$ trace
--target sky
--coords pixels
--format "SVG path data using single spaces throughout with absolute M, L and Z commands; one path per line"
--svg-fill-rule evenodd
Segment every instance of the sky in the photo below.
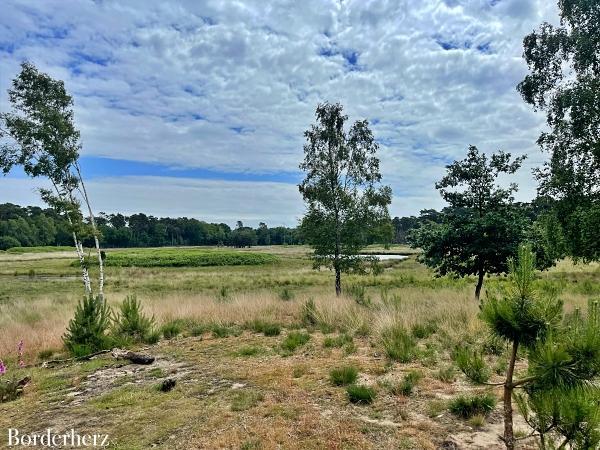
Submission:
M 63 80 L 75 103 L 75 123 L 81 131 L 81 161 L 95 211 L 195 217 L 207 221 L 234 223 L 240 218 L 245 224 L 296 225 L 305 210 L 297 186 L 303 177 L 298 167 L 303 157 L 304 132 L 314 121 L 315 108 L 321 101 L 342 102 L 350 121 L 368 119 L 379 146 L 383 182 L 393 189 L 392 216 L 414 215 L 422 209 L 445 206 L 434 186 L 451 161 L 464 158 L 470 143 L 487 153 L 501 150 L 529 157 L 514 179 L 520 184 L 517 200 L 530 200 L 535 194 L 535 182 L 530 171 L 545 160 L 535 142 L 544 125 L 544 117 L 523 102 L 515 88 L 527 71 L 522 56 L 522 38 L 545 21 L 558 22 L 555 0 L 394 0 L 213 1 L 3 0 L 0 18 L 0 111 L 10 110 L 6 92 L 22 61 L 28 60 L 53 77 Z M 17 170 L 0 180 L 0 203 L 41 204 L 35 189 L 45 182 L 29 179 Z

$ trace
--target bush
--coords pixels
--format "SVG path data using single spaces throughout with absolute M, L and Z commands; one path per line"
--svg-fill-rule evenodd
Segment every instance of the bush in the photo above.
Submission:
M 0 403 L 12 401 L 17 399 L 21 395 L 23 391 L 18 379 L 14 377 L 10 378 L 6 376 L 2 376 L 0 379 Z
M 160 330 L 162 335 L 166 339 L 171 339 L 179 335 L 182 331 L 182 325 L 180 320 L 173 320 L 162 325 Z
M 417 354 L 416 342 L 406 331 L 406 330 L 399 326 L 395 326 L 385 330 L 382 334 L 382 343 L 387 356 L 392 360 L 407 363 L 413 360 Z
M 292 292 L 289 288 L 285 288 L 280 292 L 279 297 L 282 301 L 291 301 L 294 297 L 293 293 Z
M 451 400 L 449 404 L 449 411 L 458 416 L 464 418 L 470 418 L 479 415 L 485 415 L 494 410 L 497 401 L 495 395 L 488 393 L 484 394 L 461 395 Z
M 120 311 L 115 321 L 113 329 L 114 333 L 119 336 L 124 336 L 130 338 L 135 342 L 148 342 L 156 339 L 157 334 L 154 329 L 155 325 L 155 321 L 154 316 L 149 318 L 143 314 L 141 307 L 141 302 L 137 300 L 135 296 L 127 296 L 120 305 Z
M 330 371 L 329 376 L 331 383 L 337 386 L 342 386 L 352 384 L 356 381 L 358 374 L 358 369 L 353 366 L 344 366 L 339 368 L 335 368 Z
M 373 401 L 376 396 L 376 393 L 374 389 L 367 386 L 361 385 L 349 385 L 346 390 L 350 402 L 356 404 L 369 404 Z
M 11 236 L 0 236 L 0 250 L 7 250 L 14 247 L 20 247 L 21 243 L 15 238 Z
M 75 356 L 83 356 L 111 347 L 111 341 L 106 333 L 110 326 L 112 313 L 106 302 L 101 298 L 90 295 L 83 298 L 77 306 L 74 316 L 69 322 L 66 333 L 63 337 L 63 341 L 67 349 Z
M 294 331 L 289 333 L 282 342 L 281 346 L 284 351 L 290 352 L 294 352 L 297 348 L 306 344 L 310 339 L 310 334 L 306 333 Z

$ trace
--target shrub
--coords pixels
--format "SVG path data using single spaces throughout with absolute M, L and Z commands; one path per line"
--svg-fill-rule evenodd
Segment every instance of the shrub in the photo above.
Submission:
M 165 339 L 171 339 L 179 335 L 182 331 L 182 325 L 180 320 L 173 320 L 162 325 L 160 330 L 162 334 Z
M 15 238 L 11 236 L 0 236 L 0 250 L 7 250 L 14 247 L 20 247 L 21 243 Z
M 306 344 L 310 339 L 310 334 L 306 333 L 294 331 L 289 333 L 282 342 L 281 346 L 284 351 L 290 352 L 294 352 L 297 348 Z
M 456 363 L 461 371 L 471 380 L 477 383 L 483 383 L 487 382 L 490 376 L 490 372 L 486 365 L 482 355 L 478 352 L 467 347 L 457 347 L 453 356 Z
M 282 301 L 289 301 L 293 299 L 294 297 L 293 293 L 290 289 L 286 287 L 280 292 L 279 297 Z
M 147 342 L 150 337 L 150 340 L 155 339 L 155 321 L 154 316 L 149 318 L 143 314 L 141 307 L 141 302 L 137 300 L 135 296 L 127 296 L 120 305 L 120 311 L 115 321 L 113 330 L 116 335 L 125 336 L 135 341 Z
M 417 353 L 416 343 L 414 339 L 407 333 L 405 329 L 399 326 L 395 326 L 385 330 L 382 334 L 382 343 L 388 357 L 392 360 L 404 363 L 410 362 L 416 357 Z
M 315 304 L 314 299 L 310 298 L 303 304 L 301 315 L 301 320 L 303 325 L 308 326 L 312 326 L 316 325 L 318 321 L 317 318 L 316 308 Z
M 408 396 L 412 394 L 414 388 L 417 384 L 423 377 L 423 374 L 419 371 L 411 371 L 405 375 L 400 383 L 392 388 L 392 393 L 398 395 Z
M 477 415 L 485 415 L 494 410 L 497 401 L 495 395 L 488 393 L 483 394 L 461 395 L 451 400 L 449 404 L 449 411 L 458 416 L 464 418 L 470 418 Z
M 110 326 L 112 313 L 106 302 L 101 298 L 90 295 L 85 297 L 78 303 L 74 316 L 69 322 L 66 333 L 63 337 L 63 341 L 67 349 L 76 356 L 83 356 L 111 347 L 111 341 L 106 333 Z
M 23 390 L 23 386 L 20 384 L 18 379 L 13 377 L 9 378 L 6 376 L 0 377 L 0 403 L 8 402 L 15 400 L 22 394 Z
M 335 368 L 330 371 L 329 376 L 331 383 L 337 386 L 342 386 L 352 384 L 356 381 L 358 374 L 358 369 L 353 366 L 342 366 L 344 367 Z
M 370 387 L 362 385 L 358 385 L 354 384 L 347 387 L 346 389 L 348 397 L 350 402 L 356 404 L 367 404 L 372 403 L 376 395 L 376 393 L 374 389 Z
M 210 329 L 214 337 L 219 338 L 224 338 L 232 336 L 238 336 L 242 333 L 240 329 L 234 325 L 227 325 L 215 323 L 210 326 Z

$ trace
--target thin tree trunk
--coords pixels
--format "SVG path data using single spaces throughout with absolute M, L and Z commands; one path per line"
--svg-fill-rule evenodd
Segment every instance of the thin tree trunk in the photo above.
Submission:
M 504 394 L 503 399 L 504 405 L 504 440 L 507 450 L 514 450 L 515 440 L 514 442 L 513 425 L 512 392 L 514 388 L 513 381 L 514 370 L 518 348 L 518 341 L 514 341 L 511 352 L 509 365 L 504 386 Z
M 478 302 L 480 300 L 480 296 L 481 290 L 483 284 L 485 272 L 481 268 L 478 273 L 478 280 L 475 292 L 475 297 Z
M 91 288 L 91 284 L 90 280 L 89 273 L 85 264 L 85 259 L 83 251 L 81 244 L 78 239 L 74 230 L 72 234 L 77 253 L 82 271 L 82 275 L 86 293 L 86 295 L 91 295 L 92 291 Z M 70 217 L 69 219 L 69 223 L 72 224 Z
M 90 223 L 92 227 L 97 256 L 99 267 L 99 279 L 98 294 L 101 300 L 105 299 L 104 298 L 103 288 L 104 284 L 104 269 L 102 255 L 99 243 L 98 236 L 98 230 L 96 226 L 95 220 L 87 192 L 80 169 L 79 165 L 77 162 L 75 166 L 78 176 L 80 184 L 82 188 L 83 197 L 86 204 L 88 210 Z
M 342 291 L 341 288 L 341 273 L 340 269 L 336 266 L 335 271 L 335 280 L 336 296 L 340 296 Z

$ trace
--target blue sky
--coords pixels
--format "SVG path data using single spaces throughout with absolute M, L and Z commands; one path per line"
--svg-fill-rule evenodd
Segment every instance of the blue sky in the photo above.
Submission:
M 75 120 L 82 133 L 82 163 L 96 211 L 131 213 L 141 211 L 160 216 L 186 215 L 214 221 L 280 224 L 294 225 L 304 212 L 296 185 L 302 177 L 297 168 L 302 158 L 303 132 L 313 122 L 315 106 L 321 101 L 341 101 L 351 120 L 368 118 L 379 143 L 383 181 L 393 188 L 392 215 L 417 214 L 419 209 L 444 206 L 433 186 L 451 160 L 463 157 L 470 143 L 488 152 L 500 149 L 530 156 L 517 178 L 521 188 L 518 199 L 530 199 L 536 189 L 530 171 L 544 160 L 535 144 L 544 120 L 521 101 L 514 87 L 527 71 L 521 57 L 523 36 L 545 20 L 556 22 L 556 4 L 543 0 L 310 1 L 133 1 L 6 0 L 0 18 L 0 111 L 9 109 L 6 92 L 22 61 L 28 58 L 42 70 L 63 81 L 75 100 Z M 35 189 L 43 180 L 29 180 L 17 172 L 0 179 L 0 202 L 39 204 Z

